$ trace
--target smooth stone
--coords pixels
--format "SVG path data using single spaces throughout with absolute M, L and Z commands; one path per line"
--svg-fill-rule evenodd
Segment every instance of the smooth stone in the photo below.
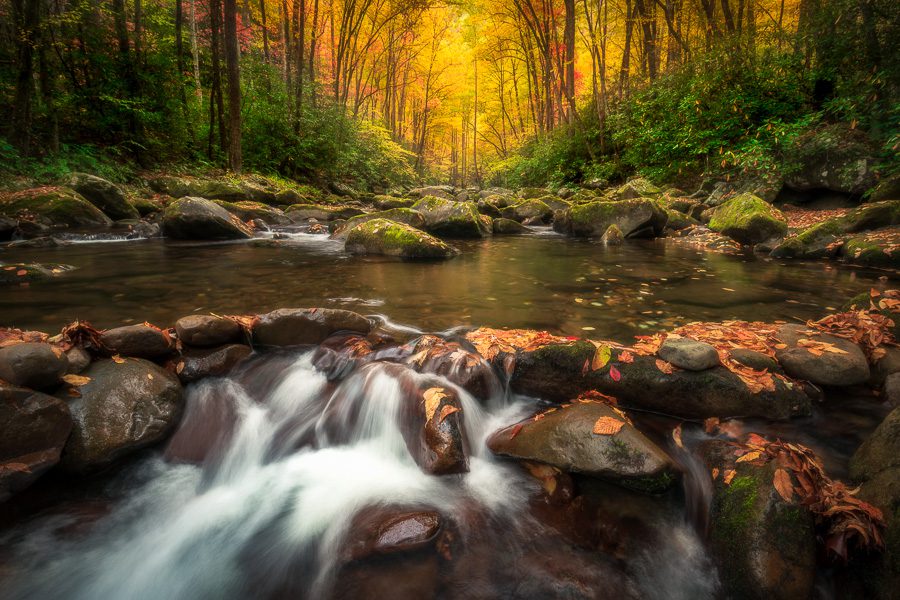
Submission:
M 350 532 L 343 555 L 345 560 L 360 560 L 375 555 L 381 555 L 415 551 L 426 547 L 435 541 L 442 526 L 442 517 L 436 510 L 405 510 L 387 507 L 368 507 L 359 512 L 354 518 L 350 528 Z
M 239 339 L 242 330 L 238 323 L 230 319 L 209 315 L 190 315 L 180 318 L 174 326 L 179 340 L 188 345 L 202 347 L 216 346 L 233 342 Z
M 216 348 L 192 350 L 185 353 L 176 366 L 176 371 L 180 380 L 185 384 L 208 377 L 221 376 L 226 375 L 238 363 L 252 353 L 252 349 L 248 345 L 236 344 L 231 344 Z
M 885 379 L 884 390 L 884 396 L 889 405 L 893 407 L 900 407 L 900 373 L 893 373 Z
M 125 326 L 112 329 L 103 332 L 100 337 L 102 343 L 110 352 L 124 356 L 129 356 L 141 358 L 156 358 L 170 354 L 172 350 L 171 340 L 159 329 L 142 324 Z
M 27 387 L 40 390 L 45 390 L 59 385 L 61 378 L 67 371 L 69 365 L 65 353 L 61 350 L 45 343 L 31 342 L 25 342 L 5 347 L 0 349 L 0 378 L 14 385 Z
M 677 367 L 693 371 L 702 371 L 716 366 L 720 363 L 717 351 L 712 345 L 685 337 L 675 338 L 670 336 L 666 338 L 659 350 L 658 354 L 661 358 Z
M 749 367 L 756 370 L 773 370 L 779 368 L 777 361 L 769 356 L 759 352 L 743 348 L 736 348 L 729 350 L 729 357 L 745 366 Z
M 776 358 L 787 374 L 794 378 L 806 380 L 817 385 L 840 386 L 848 386 L 864 383 L 870 378 L 870 371 L 867 359 L 858 345 L 846 339 L 820 333 L 807 333 L 807 327 L 800 325 L 785 325 L 780 328 L 776 335 L 788 348 L 776 350 Z M 797 345 L 800 339 L 808 339 L 833 345 L 844 353 L 824 352 L 820 357 Z
M 320 308 L 300 309 L 285 308 L 276 310 L 259 316 L 252 329 L 253 343 L 260 346 L 285 346 L 315 344 L 321 343 L 328 336 L 340 331 L 347 331 L 367 334 L 371 328 L 369 320 L 355 312 L 339 309 L 324 309 Z
M 85 349 L 78 346 L 75 346 L 66 351 L 66 355 L 69 363 L 68 372 L 74 374 L 80 373 L 86 369 L 90 364 L 92 360 L 91 356 Z

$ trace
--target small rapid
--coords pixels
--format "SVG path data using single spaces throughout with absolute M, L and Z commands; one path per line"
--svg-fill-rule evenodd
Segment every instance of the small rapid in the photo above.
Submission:
M 394 598 L 416 598 L 433 589 L 448 598 L 617 597 L 686 598 L 713 597 L 716 579 L 700 540 L 677 508 L 650 509 L 656 498 L 642 498 L 622 512 L 631 494 L 606 486 L 576 507 L 555 507 L 540 499 L 540 486 L 520 466 L 494 458 L 484 445 L 488 434 L 535 411 L 535 400 L 507 395 L 499 379 L 488 401 L 480 401 L 443 376 L 419 373 L 390 362 L 368 362 L 338 378 L 333 370 L 317 368 L 315 351 L 256 357 L 228 377 L 205 380 L 188 388 L 184 420 L 163 455 L 149 455 L 127 469 L 132 479 L 116 483 L 128 490 L 82 534 L 71 535 L 67 515 L 45 516 L 7 532 L 0 540 L 10 551 L 0 598 L 44 599 L 317 598 L 375 597 L 384 589 Z M 408 416 L 410 390 L 436 382 L 453 391 L 459 400 L 468 454 L 467 473 L 439 476 L 426 473 L 412 456 Z M 412 551 L 385 554 L 370 535 L 387 516 L 425 510 L 440 516 L 440 532 Z M 584 520 L 592 520 L 587 529 L 605 532 L 588 540 Z

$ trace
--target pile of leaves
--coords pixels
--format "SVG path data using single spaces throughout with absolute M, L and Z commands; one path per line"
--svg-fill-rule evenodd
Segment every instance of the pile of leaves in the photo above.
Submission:
M 882 512 L 876 507 L 855 497 L 857 490 L 848 489 L 842 482 L 832 480 L 826 473 L 820 460 L 812 450 L 802 445 L 768 440 L 752 432 L 744 443 L 732 442 L 735 447 L 736 463 L 746 462 L 756 466 L 762 466 L 773 461 L 777 464 L 772 483 L 775 490 L 785 502 L 791 502 L 796 498 L 798 502 L 812 512 L 823 533 L 826 550 L 845 562 L 850 551 L 884 548 L 883 533 L 885 524 Z M 726 485 L 734 475 L 733 470 L 727 470 L 724 476 Z M 718 474 L 713 472 L 714 479 Z
M 895 322 L 888 314 L 900 313 L 900 290 L 889 290 L 882 293 L 873 289 L 870 293 L 870 305 L 868 309 L 854 310 L 833 314 L 817 321 L 810 321 L 806 324 L 811 329 L 853 341 L 861 347 L 871 361 L 877 361 L 885 354 L 884 345 L 897 345 L 892 332 Z
M 526 351 L 533 351 L 548 345 L 569 343 L 579 338 L 556 336 L 544 331 L 521 329 L 503 330 L 483 327 L 466 334 L 466 338 L 486 360 L 491 361 L 501 353 L 514 354 L 519 350 Z
M 14 345 L 26 342 L 46 342 L 48 338 L 47 334 L 35 331 L 25 331 L 13 328 L 0 328 L 0 348 Z
M 406 360 L 407 364 L 421 368 L 428 362 L 446 358 L 452 362 L 453 367 L 469 369 L 480 365 L 482 358 L 466 350 L 457 342 L 451 342 L 433 335 L 424 335 L 416 340 L 412 347 L 412 353 Z
M 850 209 L 843 208 L 820 210 L 813 210 L 790 205 L 785 205 L 781 210 L 787 220 L 788 227 L 791 229 L 806 229 L 812 226 L 828 220 L 836 219 L 844 216 L 850 212 Z

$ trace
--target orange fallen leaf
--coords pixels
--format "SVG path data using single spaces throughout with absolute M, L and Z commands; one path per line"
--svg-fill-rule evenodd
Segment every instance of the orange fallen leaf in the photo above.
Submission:
M 792 485 L 790 474 L 784 469 L 778 468 L 774 474 L 773 485 L 780 496 L 787 502 L 791 501 L 793 494 L 793 483 Z
M 448 397 L 443 388 L 439 387 L 428 388 L 423 394 L 423 396 L 425 407 L 426 421 L 432 420 L 442 400 Z
M 680 424 L 673 429 L 672 434 L 673 439 L 678 447 L 683 449 L 684 447 L 682 441 L 682 425 Z
M 601 435 L 615 435 L 621 430 L 625 423 L 618 419 L 607 416 L 599 418 L 595 423 L 592 430 L 594 434 Z
M 720 471 L 718 467 L 715 467 L 711 469 L 711 476 L 714 481 L 718 478 Z
M 732 469 L 725 469 L 723 480 L 726 485 L 730 485 L 731 482 L 734 478 L 736 474 L 736 471 Z
M 118 354 L 114 354 L 111 358 L 115 363 L 119 364 L 123 364 L 127 361 L 126 360 Z
M 23 276 L 27 275 L 27 270 L 23 269 L 21 269 L 16 272 L 17 277 L 18 276 Z
M 737 458 L 736 463 L 752 461 L 757 459 L 761 457 L 762 452 L 758 450 L 753 450 Z
M 655 364 L 657 369 L 662 372 L 666 374 L 671 374 L 674 372 L 674 368 L 672 364 L 665 361 L 661 359 L 656 359 Z
M 454 413 L 462 411 L 459 407 L 457 407 L 450 405 L 445 405 L 441 410 L 438 419 L 439 424 L 443 422 L 448 416 Z
M 91 378 L 75 374 L 67 374 L 62 377 L 62 380 L 70 385 L 79 386 L 85 385 L 91 381 Z

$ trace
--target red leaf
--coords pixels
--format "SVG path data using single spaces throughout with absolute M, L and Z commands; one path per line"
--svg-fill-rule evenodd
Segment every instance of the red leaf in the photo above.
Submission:
M 619 371 L 615 366 L 616 365 L 611 365 L 609 370 L 609 374 L 612 379 L 617 382 L 621 380 L 621 374 Z

